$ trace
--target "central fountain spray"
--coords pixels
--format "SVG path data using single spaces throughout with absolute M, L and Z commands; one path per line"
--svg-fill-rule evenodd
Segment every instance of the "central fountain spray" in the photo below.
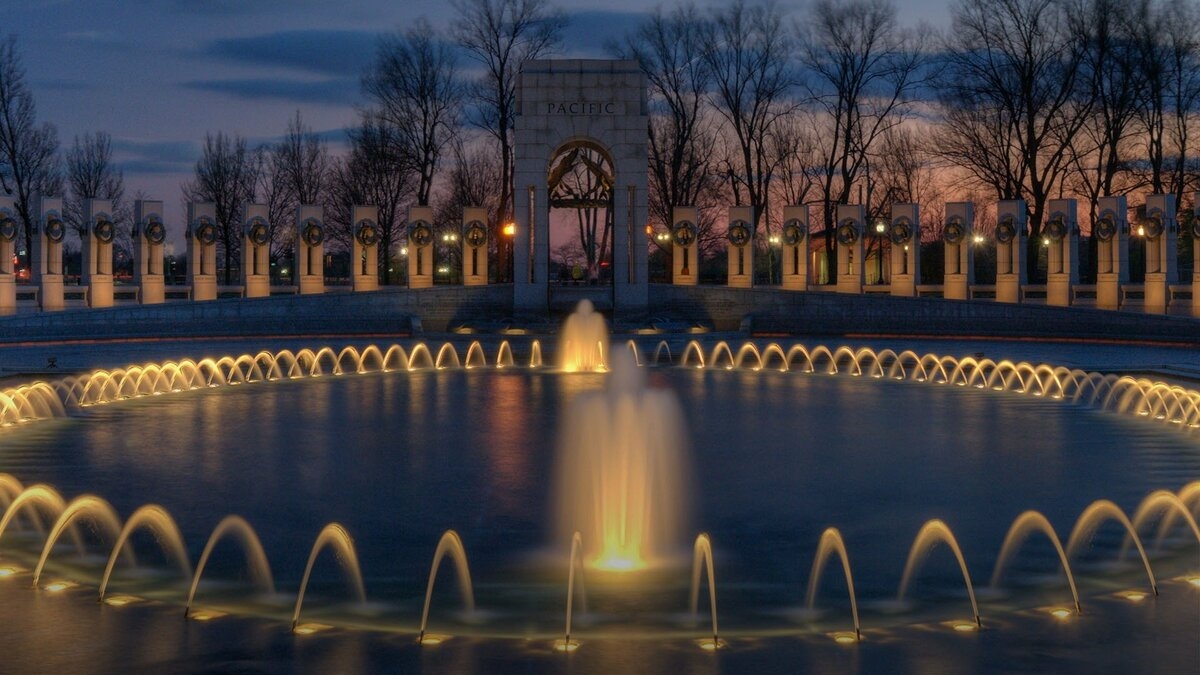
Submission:
M 673 393 L 647 387 L 644 373 L 627 350 L 619 350 L 610 356 L 610 373 L 605 391 L 582 393 L 570 405 L 559 433 L 558 476 L 559 532 L 567 542 L 577 530 L 586 544 L 584 557 L 589 567 L 618 571 L 640 569 L 660 558 L 665 550 L 676 546 L 683 530 L 684 490 L 689 475 L 685 458 L 682 409 Z
M 609 368 L 609 339 L 608 328 L 603 315 L 595 311 L 592 302 L 586 299 L 579 302 L 574 312 L 567 318 L 561 330 L 558 351 L 559 366 L 565 372 L 603 372 Z

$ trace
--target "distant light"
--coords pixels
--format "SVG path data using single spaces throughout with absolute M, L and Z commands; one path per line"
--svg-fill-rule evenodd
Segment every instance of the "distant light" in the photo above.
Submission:
M 507 236 L 514 236 L 516 231 L 516 227 L 515 223 L 510 222 L 504 226 L 503 230 L 503 234 Z

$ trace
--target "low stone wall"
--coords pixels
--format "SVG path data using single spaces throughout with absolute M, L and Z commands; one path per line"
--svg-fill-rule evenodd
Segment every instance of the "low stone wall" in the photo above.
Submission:
M 720 286 L 651 285 L 649 316 L 618 321 L 618 328 L 634 328 L 654 323 L 682 329 L 698 323 L 721 331 L 747 331 L 758 334 L 943 336 L 1142 341 L 1200 346 L 1200 320 L 1182 317 L 1026 304 L 1005 304 L 987 300 L 968 301 L 843 294 L 820 291 L 797 292 L 763 288 L 737 289 Z M 369 294 L 334 291 L 320 295 L 173 302 L 151 306 L 128 305 L 105 309 L 72 309 L 60 312 L 35 312 L 0 318 L 0 343 L 146 338 L 247 337 L 333 335 L 408 335 L 421 332 L 444 332 L 467 325 L 487 334 L 512 323 L 538 330 L 553 330 L 558 320 L 545 316 L 513 323 L 513 293 L 511 284 L 469 288 L 448 286 L 412 291 L 405 288 L 386 288 Z
M 1200 345 L 1200 321 L 1190 318 L 1079 308 L 1048 307 L 1043 305 L 998 303 L 990 300 L 965 301 L 844 294 L 821 291 L 794 292 L 775 289 L 735 289 L 724 287 L 691 287 L 660 285 L 651 287 L 652 311 L 669 319 L 706 322 L 718 330 L 748 330 L 757 333 L 819 334 L 824 335 L 869 334 L 917 336 L 972 336 L 1127 340 Z
M 470 288 L 447 286 L 413 292 L 405 288 L 387 288 L 368 293 L 333 292 L 306 296 L 295 295 L 248 299 L 221 299 L 202 302 L 184 301 L 153 305 L 129 305 L 103 309 L 71 309 L 59 312 L 38 312 L 0 318 L 0 344 L 30 341 L 133 338 L 214 337 L 341 334 L 377 334 L 404 335 L 423 330 L 439 332 L 453 329 L 457 325 L 495 319 L 511 314 L 512 300 L 511 285 Z

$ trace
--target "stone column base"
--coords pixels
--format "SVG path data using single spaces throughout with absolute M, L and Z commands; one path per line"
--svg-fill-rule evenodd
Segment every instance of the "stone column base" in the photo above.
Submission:
M 140 301 L 142 305 L 159 304 L 165 302 L 165 281 L 163 276 L 159 274 L 148 275 L 143 276 L 140 282 Z
M 211 275 L 195 276 L 192 282 L 192 301 L 204 301 L 215 300 L 217 297 L 217 281 L 215 276 Z

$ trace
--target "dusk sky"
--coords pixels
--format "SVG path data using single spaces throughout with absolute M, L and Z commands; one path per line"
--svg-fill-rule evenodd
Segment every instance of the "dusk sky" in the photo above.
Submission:
M 348 3 L 319 0 L 2 0 L 4 32 L 16 34 L 41 119 L 56 124 L 64 150 L 78 133 L 104 130 L 113 136 L 116 158 L 124 170 L 126 193 L 130 198 L 139 190 L 166 202 L 168 225 L 174 230 L 182 223 L 179 183 L 190 177 L 206 132 L 237 133 L 256 143 L 278 136 L 297 109 L 312 128 L 340 142 L 342 129 L 356 122 L 356 106 L 362 104 L 358 78 L 372 57 L 378 35 L 405 28 L 422 15 L 439 27 L 447 25 L 453 12 L 447 0 L 356 0 Z M 603 57 L 605 41 L 625 34 L 639 23 L 648 4 L 637 0 L 559 0 L 570 19 L 562 56 Z M 945 0 L 903 0 L 897 3 L 904 23 L 945 23 Z M 798 0 L 780 2 L 791 17 L 802 18 L 804 4 Z

